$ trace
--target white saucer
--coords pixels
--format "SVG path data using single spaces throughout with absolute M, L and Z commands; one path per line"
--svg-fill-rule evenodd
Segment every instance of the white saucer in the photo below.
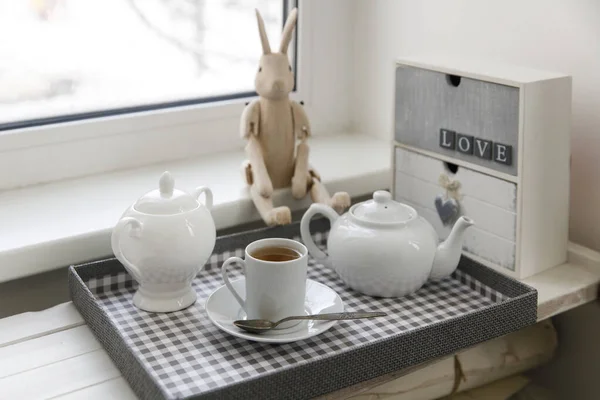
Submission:
M 205 304 L 205 308 L 209 318 L 218 328 L 234 336 L 252 341 L 270 343 L 287 343 L 306 339 L 326 331 L 338 321 L 302 321 L 298 324 L 289 328 L 272 330 L 261 334 L 254 334 L 243 331 L 232 324 L 234 320 L 245 319 L 245 313 L 225 286 L 221 286 L 210 295 Z M 344 311 L 343 301 L 336 292 L 327 286 L 307 278 L 306 290 L 305 309 L 306 314 L 337 313 Z M 241 278 L 231 283 L 241 296 L 245 298 L 245 278 Z

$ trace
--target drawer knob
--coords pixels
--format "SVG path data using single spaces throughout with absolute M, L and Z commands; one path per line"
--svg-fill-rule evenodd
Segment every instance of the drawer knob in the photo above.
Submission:
M 446 74 L 446 79 L 449 85 L 454 86 L 452 87 L 457 87 L 460 85 L 461 81 L 461 77 L 457 75 L 448 74 L 447 76 Z

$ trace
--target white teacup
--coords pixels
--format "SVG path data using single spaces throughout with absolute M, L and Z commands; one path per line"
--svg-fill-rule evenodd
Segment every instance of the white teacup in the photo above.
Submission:
M 279 238 L 270 238 L 256 241 L 248 245 L 245 250 L 245 260 L 238 257 L 231 257 L 224 262 L 221 271 L 226 286 L 246 313 L 248 319 L 264 319 L 276 321 L 286 317 L 305 314 L 305 301 L 308 255 L 307 248 L 302 244 L 294 240 Z M 258 251 L 275 247 L 282 247 L 294 250 L 298 253 L 297 258 L 286 261 L 268 261 L 254 257 Z M 227 267 L 234 263 L 242 265 L 245 277 L 246 300 L 242 298 L 232 286 L 227 275 Z M 290 321 L 279 326 L 278 329 L 291 327 L 299 323 L 298 321 Z

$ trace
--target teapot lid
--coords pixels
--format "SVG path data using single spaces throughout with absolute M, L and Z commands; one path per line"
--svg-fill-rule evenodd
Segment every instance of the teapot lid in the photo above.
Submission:
M 358 204 L 353 208 L 352 213 L 358 219 L 369 222 L 382 223 L 401 223 L 412 219 L 418 215 L 415 209 L 405 204 L 393 200 L 390 192 L 381 190 L 374 192 L 373 199 Z
M 133 206 L 135 210 L 146 214 L 159 215 L 170 215 L 183 213 L 194 209 L 198 207 L 199 203 L 191 194 L 174 188 L 174 179 L 170 172 L 166 171 L 161 176 L 159 182 L 159 188 L 149 192 L 140 198 Z

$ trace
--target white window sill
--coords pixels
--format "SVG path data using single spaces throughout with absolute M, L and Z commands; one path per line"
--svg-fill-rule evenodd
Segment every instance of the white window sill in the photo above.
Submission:
M 245 158 L 243 150 L 160 164 L 146 167 L 35 186 L 0 193 L 0 282 L 6 281 L 51 270 L 75 263 L 111 255 L 110 236 L 112 228 L 126 208 L 142 195 L 156 187 L 161 173 L 167 169 L 174 174 L 177 189 L 190 190 L 198 186 L 208 186 L 213 190 L 215 206 L 212 213 L 218 230 L 259 219 L 242 178 L 241 163 Z M 375 190 L 389 187 L 391 176 L 391 142 L 363 135 L 342 135 L 315 138 L 311 140 L 311 163 L 323 177 L 323 181 L 331 193 L 342 190 L 346 191 L 353 197 L 369 194 Z M 310 205 L 309 195 L 302 201 L 293 200 L 289 190 L 279 190 L 274 195 L 274 204 L 289 204 L 294 211 Z

